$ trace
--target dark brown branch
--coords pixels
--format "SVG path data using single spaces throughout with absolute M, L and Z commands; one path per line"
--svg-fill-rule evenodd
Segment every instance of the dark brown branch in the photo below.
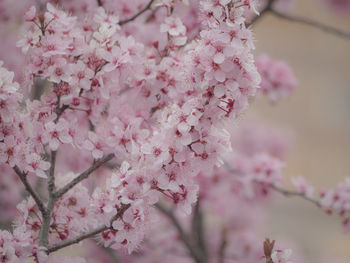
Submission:
M 19 177 L 25 188 L 27 190 L 34 200 L 39 209 L 42 214 L 45 213 L 46 209 L 44 204 L 42 200 L 41 200 L 39 196 L 36 192 L 32 187 L 28 181 L 25 174 L 16 166 L 13 169 Z
M 287 15 L 273 9 L 268 10 L 275 16 L 288 21 L 299 23 L 317 28 L 318 29 L 327 33 L 329 33 L 341 38 L 348 40 L 350 40 L 350 33 L 347 33 L 335 28 L 310 19 L 296 16 Z
M 202 252 L 198 246 L 196 246 L 191 237 L 184 230 L 172 211 L 168 209 L 163 205 L 160 203 L 156 203 L 155 206 L 161 213 L 167 217 L 174 226 L 178 232 L 179 236 L 179 237 L 184 244 L 186 248 L 187 248 L 190 254 L 195 261 L 197 263 L 206 263 L 207 259 Z
M 114 216 L 110 219 L 110 226 L 102 225 L 94 229 L 84 233 L 80 235 L 70 239 L 68 239 L 56 244 L 48 246 L 47 252 L 50 253 L 54 252 L 61 249 L 71 245 L 79 243 L 81 241 L 94 236 L 100 233 L 109 229 L 113 229 L 112 226 L 113 222 L 119 218 L 123 216 L 124 212 L 130 207 L 130 204 L 126 204 L 128 205 L 123 205 L 119 212 Z
M 121 25 L 123 25 L 130 22 L 134 20 L 148 10 L 149 10 L 154 1 L 155 0 L 151 0 L 144 8 L 137 13 L 131 17 L 127 19 L 123 20 L 122 20 L 118 23 Z
M 76 185 L 85 179 L 93 172 L 100 167 L 115 157 L 115 155 L 113 154 L 109 154 L 95 162 L 85 171 L 75 178 L 69 183 L 60 189 L 55 193 L 56 198 L 59 198 L 67 192 Z

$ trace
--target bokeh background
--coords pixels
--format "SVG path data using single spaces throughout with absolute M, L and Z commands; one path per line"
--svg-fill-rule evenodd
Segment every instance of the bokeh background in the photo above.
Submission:
M 253 26 L 257 46 L 256 54 L 268 53 L 273 59 L 286 60 L 293 69 L 298 80 L 298 85 L 293 97 L 271 106 L 264 97 L 257 99 L 246 114 L 245 118 L 258 117 L 267 123 L 277 125 L 291 131 L 293 135 L 292 143 L 285 170 L 285 177 L 290 177 L 302 175 L 319 189 L 332 187 L 350 174 L 350 40 L 344 40 L 311 27 L 282 20 L 268 13 Z M 346 262 L 350 262 L 350 235 L 343 234 L 337 216 L 329 216 L 312 205 L 296 197 L 288 198 L 281 196 L 272 206 L 267 219 L 267 227 L 263 234 L 277 239 L 281 237 L 288 237 L 305 251 L 304 252 L 317 262 L 323 262 L 326 253 L 331 256 L 328 262 L 332 262 L 333 257 L 342 257 Z M 350 13 L 343 15 L 331 12 L 320 0 L 295 0 L 295 15 L 306 17 L 343 30 L 350 33 Z M 285 187 L 291 186 L 286 182 Z

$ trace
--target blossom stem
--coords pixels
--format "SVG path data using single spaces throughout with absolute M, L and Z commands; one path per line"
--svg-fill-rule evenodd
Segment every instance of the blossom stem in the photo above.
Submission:
M 57 198 L 59 198 L 71 189 L 76 185 L 85 179 L 93 172 L 100 167 L 115 157 L 115 155 L 113 154 L 109 154 L 95 162 L 85 171 L 79 175 L 66 185 L 60 189 L 56 191 L 55 196 Z
M 44 204 L 43 202 L 37 193 L 32 187 L 28 181 L 25 174 L 16 166 L 13 167 L 13 168 L 16 173 L 25 187 L 26 191 L 27 190 L 34 200 L 39 209 L 42 214 L 45 213 L 46 209 Z
M 124 213 L 130 206 L 130 204 L 126 204 L 128 205 L 123 205 L 119 212 L 111 218 L 109 226 L 103 225 L 100 226 L 92 230 L 86 232 L 80 235 L 70 239 L 65 240 L 59 243 L 50 246 L 49 245 L 47 250 L 49 254 L 50 253 L 51 253 L 66 247 L 80 242 L 81 241 L 94 236 L 100 233 L 109 229 L 113 229 L 112 226 L 113 222 L 117 220 L 118 218 L 122 217 Z
M 137 13 L 135 14 L 131 17 L 127 19 L 123 20 L 122 20 L 118 23 L 121 25 L 123 25 L 130 22 L 134 20 L 142 14 L 148 10 L 149 10 L 154 1 L 155 0 L 151 0 L 144 8 Z

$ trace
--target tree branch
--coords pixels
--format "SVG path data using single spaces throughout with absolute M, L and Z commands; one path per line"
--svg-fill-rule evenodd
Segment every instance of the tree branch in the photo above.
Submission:
M 190 255 L 192 256 L 196 263 L 203 263 L 207 262 L 207 259 L 204 254 L 199 247 L 195 245 L 192 239 L 184 230 L 172 211 L 168 209 L 163 205 L 160 203 L 155 204 L 155 206 L 161 213 L 167 217 L 177 230 L 180 238 L 186 247 L 189 251 Z
M 300 23 L 306 25 L 314 27 L 318 29 L 327 33 L 329 33 L 341 38 L 348 40 L 350 40 L 350 33 L 344 32 L 338 29 L 321 23 L 307 18 L 295 16 L 293 16 L 280 12 L 273 8 L 273 5 L 276 0 L 269 0 L 265 7 L 260 11 L 260 15 L 255 16 L 247 26 L 254 24 L 265 15 L 269 13 L 270 13 L 279 18 L 292 22 Z
M 269 185 L 268 187 L 283 195 L 287 197 L 291 197 L 296 196 L 308 201 L 316 205 L 317 207 L 322 208 L 322 207 L 319 201 L 315 199 L 308 197 L 304 194 L 299 192 L 287 190 L 274 185 Z
M 16 166 L 12 168 L 14 169 L 14 170 L 19 177 L 25 188 L 27 190 L 34 200 L 39 209 L 42 214 L 45 213 L 46 209 L 44 203 L 36 192 L 32 187 L 28 181 L 25 174 Z
M 85 179 L 93 172 L 101 166 L 109 161 L 115 157 L 115 155 L 113 154 L 109 154 L 95 162 L 85 171 L 75 178 L 70 182 L 66 185 L 60 189 L 55 193 L 56 198 L 59 198 L 80 182 Z
M 296 196 L 308 201 L 312 203 L 317 206 L 317 207 L 322 208 L 322 205 L 320 203 L 320 201 L 306 196 L 305 194 L 298 192 L 284 189 L 280 187 L 270 184 L 267 185 L 262 183 L 262 182 L 255 180 L 254 181 L 254 182 L 260 184 L 273 190 L 287 197 L 291 197 Z M 234 169 L 226 162 L 224 164 L 227 170 L 228 171 L 239 176 L 244 176 L 244 174 Z
M 55 192 L 56 189 L 55 184 L 55 168 L 57 152 L 55 151 L 51 151 L 50 161 L 51 165 L 49 170 L 48 181 L 48 187 L 49 199 L 46 211 L 42 214 L 43 218 L 39 236 L 40 238 L 40 245 L 46 247 L 48 243 L 49 232 L 52 215 L 56 201 Z
M 288 21 L 299 23 L 317 28 L 318 29 L 327 33 L 329 33 L 341 38 L 348 40 L 350 40 L 350 33 L 347 33 L 342 31 L 338 29 L 321 23 L 307 18 L 292 16 L 285 14 L 273 9 L 268 10 L 275 16 Z
M 52 215 L 57 199 L 56 194 L 55 196 L 56 191 L 55 180 L 55 170 L 57 151 L 51 151 L 50 162 L 50 168 L 48 174 L 48 181 L 47 186 L 49 197 L 48 203 L 46 209 L 42 213 L 42 217 L 43 217 L 39 235 L 39 242 L 40 246 L 47 247 L 49 238 L 50 222 L 51 224 Z M 69 106 L 67 105 L 60 106 L 61 97 L 57 96 L 56 114 L 57 116 L 53 123 L 57 123 L 63 113 Z
M 95 235 L 100 233 L 109 229 L 113 229 L 112 226 L 113 222 L 119 218 L 123 216 L 124 212 L 130 207 L 130 204 L 126 204 L 128 205 L 123 205 L 120 210 L 116 215 L 111 218 L 110 222 L 110 226 L 102 225 L 96 228 L 73 238 L 65 240 L 59 243 L 50 246 L 49 245 L 47 250 L 49 254 L 50 253 L 54 252 L 70 245 L 78 243 L 83 240 L 94 236 Z
M 198 198 L 198 200 L 194 208 L 192 222 L 192 234 L 194 238 L 195 242 L 196 242 L 203 252 L 203 253 L 206 258 L 208 254 L 207 252 L 207 248 L 205 240 L 204 233 L 203 216 L 202 212 L 200 208 L 200 198 Z
M 52 150 L 50 160 L 51 165 L 49 170 L 48 183 L 48 187 L 49 195 L 52 197 L 56 189 L 55 188 L 55 178 L 54 176 L 55 172 L 55 168 L 57 152 Z
M 122 20 L 118 23 L 121 25 L 123 25 L 130 22 L 134 20 L 142 14 L 148 10 L 149 10 L 154 1 L 155 0 L 151 0 L 144 8 L 137 13 L 131 17 L 127 19 L 123 20 Z

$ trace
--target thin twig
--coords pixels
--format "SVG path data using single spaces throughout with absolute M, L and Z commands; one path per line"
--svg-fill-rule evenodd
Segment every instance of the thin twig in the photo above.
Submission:
M 119 212 L 114 216 L 110 219 L 110 226 L 102 225 L 94 229 L 84 233 L 80 235 L 70 239 L 68 239 L 56 244 L 48 246 L 47 252 L 50 253 L 54 252 L 63 248 L 80 242 L 81 241 L 94 236 L 100 233 L 109 229 L 113 229 L 112 226 L 113 222 L 119 218 L 123 216 L 124 212 L 130 207 L 130 204 L 126 204 L 128 205 L 123 205 Z
M 55 193 L 56 198 L 59 198 L 67 192 L 76 185 L 85 179 L 93 172 L 101 166 L 109 161 L 115 157 L 115 155 L 113 154 L 109 154 L 95 162 L 85 171 L 75 178 L 70 182 L 66 185 L 60 189 Z
M 269 184 L 267 185 L 262 182 L 255 180 L 254 181 L 254 182 L 260 184 L 265 187 L 267 187 L 287 197 L 295 197 L 293 196 L 299 197 L 312 203 L 317 206 L 317 207 L 322 208 L 320 201 L 307 196 L 303 193 L 295 191 L 288 190 L 272 184 Z M 241 172 L 234 169 L 226 162 L 224 164 L 226 168 L 229 172 L 241 177 L 245 175 Z
M 146 18 L 145 23 L 149 23 L 154 17 L 155 19 L 155 16 L 157 12 L 160 8 L 158 5 L 156 8 L 152 10 L 151 14 Z
M 265 15 L 269 13 L 273 14 L 275 16 L 288 21 L 293 22 L 300 23 L 306 25 L 311 26 L 323 31 L 334 35 L 341 38 L 348 40 L 350 40 L 350 33 L 345 32 L 336 28 L 326 25 L 320 22 L 315 21 L 307 18 L 295 16 L 293 16 L 280 12 L 273 8 L 273 5 L 276 0 L 269 0 L 265 7 L 260 11 L 260 15 L 255 16 L 247 25 L 248 26 L 254 24 L 259 20 Z
M 335 28 L 310 19 L 296 16 L 293 16 L 285 14 L 273 9 L 269 10 L 272 14 L 282 19 L 293 22 L 299 23 L 310 26 L 314 27 L 320 30 L 334 35 L 347 40 L 350 40 L 350 33 L 347 33 Z
M 314 199 L 305 195 L 305 194 L 299 192 L 287 190 L 274 185 L 269 185 L 269 189 L 270 188 L 283 195 L 287 197 L 291 197 L 296 196 L 308 201 L 316 205 L 317 207 L 322 208 L 321 204 L 320 204 L 319 200 Z
M 276 0 L 268 0 L 268 1 L 264 8 L 260 11 L 259 15 L 257 15 L 251 20 L 249 24 L 246 25 L 249 26 L 256 23 L 259 20 L 271 10 L 273 5 L 275 1 Z
M 154 1 L 155 0 L 151 0 L 144 8 L 137 13 L 131 17 L 127 19 L 123 20 L 122 20 L 118 23 L 121 25 L 123 25 L 130 22 L 134 20 L 142 14 L 148 10 L 149 10 Z
M 28 181 L 25 174 L 16 166 L 13 169 L 19 177 L 25 188 L 33 198 L 41 213 L 45 213 L 46 209 L 44 203 L 36 192 L 32 187 Z
M 180 238 L 186 247 L 189 251 L 190 254 L 195 261 L 197 263 L 203 263 L 207 262 L 207 258 L 204 255 L 201 250 L 198 246 L 196 246 L 191 237 L 184 230 L 172 211 L 168 209 L 163 205 L 160 203 L 158 203 L 154 205 L 160 212 L 168 218 L 177 230 Z
M 55 167 L 56 161 L 57 151 L 52 151 L 51 154 L 50 161 L 51 165 L 49 170 L 48 183 L 48 190 L 50 195 L 53 196 L 54 193 L 56 189 L 55 188 L 55 176 L 54 178 L 55 172 Z

